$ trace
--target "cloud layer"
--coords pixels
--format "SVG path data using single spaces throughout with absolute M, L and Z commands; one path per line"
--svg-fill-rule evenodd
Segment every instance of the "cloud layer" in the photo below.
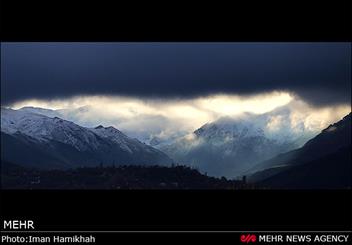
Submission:
M 5 105 L 18 101 L 29 99 L 42 99 L 65 98 L 75 96 L 107 95 L 114 96 L 129 96 L 147 98 L 195 98 L 219 93 L 234 94 L 245 96 L 253 94 L 270 92 L 274 90 L 285 91 L 296 94 L 309 103 L 321 106 L 343 103 L 350 103 L 351 95 L 351 43 L 1 43 L 1 104 Z
M 248 113 L 260 115 L 271 114 L 267 129 L 273 133 L 292 132 L 303 126 L 305 130 L 312 132 L 318 132 L 330 124 L 337 121 L 350 112 L 350 104 L 344 104 L 317 108 L 310 105 L 294 95 L 286 92 L 275 91 L 270 93 L 266 93 L 249 96 L 242 96 L 226 94 L 215 94 L 210 96 L 179 100 L 175 99 L 142 99 L 137 97 L 95 96 L 73 97 L 69 99 L 61 100 L 28 100 L 15 103 L 11 107 L 17 109 L 26 106 L 31 106 L 58 110 L 60 116 L 84 126 L 94 127 L 100 124 L 104 126 L 114 126 L 129 135 L 146 141 L 155 136 L 162 139 L 167 139 L 185 135 L 197 129 L 206 123 L 214 121 L 222 117 L 240 117 Z

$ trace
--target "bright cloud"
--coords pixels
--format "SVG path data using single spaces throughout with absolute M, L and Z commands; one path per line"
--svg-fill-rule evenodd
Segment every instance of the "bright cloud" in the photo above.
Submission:
M 92 127 L 101 124 L 105 126 L 114 126 L 134 137 L 147 139 L 154 135 L 163 138 L 189 133 L 207 123 L 224 116 L 237 117 L 245 113 L 262 114 L 273 111 L 278 108 L 287 108 L 290 114 L 283 114 L 273 115 L 266 127 L 270 130 L 287 130 L 287 126 L 293 129 L 304 126 L 306 130 L 319 131 L 331 123 L 337 121 L 350 112 L 350 105 L 343 105 L 330 107 L 316 108 L 310 106 L 306 103 L 288 92 L 276 91 L 269 93 L 259 94 L 251 96 L 242 96 L 227 94 L 219 94 L 189 99 L 152 99 L 116 96 L 80 96 L 67 99 L 47 100 L 28 100 L 15 103 L 10 107 L 17 109 L 26 106 L 30 106 L 51 109 L 63 109 L 61 112 L 66 118 L 84 126 Z M 287 116 L 290 120 L 284 120 Z

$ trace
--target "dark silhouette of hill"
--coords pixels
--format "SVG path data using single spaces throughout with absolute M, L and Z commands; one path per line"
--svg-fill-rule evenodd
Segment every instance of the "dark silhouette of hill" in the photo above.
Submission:
M 341 149 L 336 152 L 304 164 L 292 167 L 260 182 L 259 185 L 266 186 L 271 188 L 306 189 L 332 189 L 351 188 L 351 147 Z
M 138 166 L 130 165 L 114 167 L 114 166 L 105 167 L 101 166 L 97 167 L 88 167 L 64 170 L 40 170 L 32 168 L 31 169 L 7 162 L 2 162 L 2 188 L 7 189 L 234 189 L 253 188 L 253 185 L 246 185 L 243 181 L 229 180 L 223 177 L 221 178 L 210 177 L 203 174 L 194 169 L 184 166 L 174 166 L 170 167 L 154 166 Z
M 250 176 L 249 181 L 263 184 L 276 188 L 344 188 L 351 187 L 351 113 L 336 123 L 331 125 L 325 129 L 318 135 L 306 143 L 303 147 L 278 156 L 274 158 L 259 164 L 251 171 L 255 173 Z

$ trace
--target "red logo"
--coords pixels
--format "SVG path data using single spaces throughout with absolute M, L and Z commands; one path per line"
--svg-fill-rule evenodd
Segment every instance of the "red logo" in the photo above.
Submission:
M 240 236 L 240 238 L 241 242 L 246 243 L 252 242 L 256 242 L 256 235 L 252 234 L 244 234 Z

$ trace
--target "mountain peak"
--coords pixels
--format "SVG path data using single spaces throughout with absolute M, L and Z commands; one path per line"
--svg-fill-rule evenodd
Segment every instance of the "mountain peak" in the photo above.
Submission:
M 327 132 L 332 132 L 338 130 L 343 130 L 344 127 L 351 127 L 351 113 L 350 113 L 344 117 L 339 121 L 335 123 L 331 124 L 326 128 L 323 131 L 322 129 L 322 133 Z
M 217 120 L 213 122 L 204 124 L 202 127 L 194 131 L 194 134 L 198 137 L 210 138 L 217 137 L 221 138 L 226 137 L 234 138 L 241 136 L 241 137 L 264 136 L 264 130 L 257 125 L 253 124 L 250 119 L 244 118 L 240 118 L 222 117 Z
M 351 120 L 352 114 L 352 112 L 349 113 L 349 114 L 345 116 L 342 120 Z
M 18 110 L 31 109 L 41 109 L 41 110 L 45 108 L 36 107 L 32 106 L 25 106 L 23 107 L 22 107 Z
M 106 128 L 100 125 L 95 128 L 87 128 L 65 120 L 58 117 L 49 117 L 40 114 L 27 112 L 22 110 L 4 110 L 1 111 L 1 126 L 2 142 L 6 138 L 7 151 L 4 155 L 10 160 L 22 164 L 26 164 L 38 166 L 45 168 L 58 167 L 62 168 L 81 165 L 87 166 L 88 165 L 92 166 L 96 165 L 100 162 L 108 163 L 115 162 L 121 164 L 140 164 L 142 165 L 155 164 L 167 165 L 173 162 L 168 156 L 154 148 L 145 145 L 138 141 L 128 137 L 118 130 L 111 126 Z

